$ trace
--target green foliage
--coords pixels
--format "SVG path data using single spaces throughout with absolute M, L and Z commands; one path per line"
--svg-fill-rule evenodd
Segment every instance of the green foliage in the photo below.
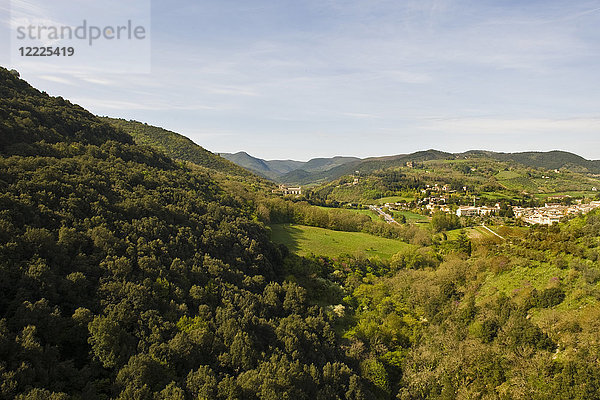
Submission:
M 543 308 L 553 307 L 563 302 L 565 298 L 565 293 L 562 289 L 558 288 L 548 288 L 538 293 L 536 292 L 534 296 L 534 302 L 535 306 Z
M 345 254 L 356 255 L 360 254 L 371 258 L 378 257 L 384 259 L 388 259 L 402 249 L 412 246 L 398 240 L 379 237 L 360 232 L 343 232 L 301 225 L 279 224 L 271 226 L 273 242 L 285 244 L 293 252 L 299 255 L 307 256 L 313 254 L 331 257 L 335 257 Z
M 438 265 L 440 260 L 436 254 L 429 249 L 423 248 L 407 247 L 394 255 L 390 262 L 391 270 L 406 269 L 404 268 L 417 269 L 429 267 L 434 267 Z
M 456 242 L 456 246 L 458 251 L 466 254 L 470 256 L 472 253 L 472 243 L 464 231 L 461 230 L 461 231 L 457 237 Z
M 431 224 L 435 232 L 447 231 L 450 230 L 457 229 L 461 227 L 460 219 L 454 214 L 450 214 L 443 212 L 439 211 L 434 214 L 431 221 Z
M 177 163 L 151 148 L 135 145 L 130 137 L 69 102 L 44 95 L 0 68 L 1 109 L 0 170 L 0 398 L 173 399 L 201 398 L 244 399 L 298 397 L 345 398 L 347 393 L 365 392 L 365 382 L 346 361 L 325 308 L 310 303 L 305 288 L 285 281 L 284 257 L 278 246 L 270 242 L 266 228 L 255 220 L 255 211 L 239 192 L 227 191 L 198 168 Z
M 600 185 L 600 179 L 588 173 L 600 170 L 599 161 L 589 161 L 570 153 L 551 152 L 525 155 L 528 153 L 507 154 L 484 152 L 470 152 L 459 155 L 436 152 L 431 152 L 421 158 L 424 162 L 414 163 L 419 155 L 391 157 L 387 159 L 368 159 L 345 170 L 334 169 L 329 173 L 339 172 L 314 190 L 313 198 L 328 201 L 370 203 L 376 202 L 381 198 L 398 196 L 408 193 L 440 194 L 439 190 L 445 186 L 448 191 L 441 192 L 453 202 L 460 199 L 463 203 L 472 202 L 472 193 L 480 195 L 480 201 L 493 205 L 499 200 L 513 199 L 524 200 L 523 192 L 545 196 L 561 193 L 580 196 L 584 194 L 593 195 L 592 187 Z M 347 183 L 353 181 L 348 177 L 358 169 L 361 173 L 360 183 L 355 185 Z M 499 213 L 506 217 L 511 217 L 511 209 L 503 208 Z M 407 167 L 405 163 L 413 161 L 413 167 Z M 467 187 L 468 193 L 463 192 L 463 187 Z
M 383 364 L 377 360 L 371 359 L 367 359 L 362 364 L 362 373 L 365 378 L 374 385 L 377 389 L 388 397 L 390 392 L 390 385 L 388 375 L 386 370 Z
M 45 150 L 35 144 L 41 141 L 50 144 L 62 142 L 71 144 L 76 150 L 77 144 L 94 145 L 99 145 L 107 141 L 114 141 L 125 144 L 133 143 L 131 137 L 121 131 L 117 131 L 80 107 L 73 104 L 59 97 L 52 97 L 33 88 L 24 81 L 17 78 L 7 70 L 0 67 L 0 133 L 0 154 L 5 156 L 14 155 L 37 155 Z
M 173 159 L 188 161 L 203 167 L 233 175 L 248 177 L 253 176 L 250 172 L 215 154 L 203 148 L 184 136 L 161 128 L 142 123 L 137 121 L 102 117 L 101 120 L 132 136 L 135 142 L 140 145 L 149 146 L 162 152 Z
M 431 242 L 429 235 L 422 229 L 413 225 L 396 225 L 385 223 L 384 221 L 374 220 L 367 215 L 349 210 L 313 206 L 306 202 L 294 202 L 277 198 L 261 199 L 257 206 L 257 212 L 260 219 L 266 223 L 271 224 L 291 223 L 347 232 L 361 232 L 386 238 L 397 239 L 420 245 L 425 245 Z
M 425 230 L 373 223 L 368 216 L 253 195 L 248 186 L 224 179 L 217 184 L 202 169 L 177 163 L 150 148 L 134 145 L 131 139 L 78 107 L 36 91 L 7 71 L 0 69 L 0 129 L 0 342 L 0 399 L 194 399 L 360 399 L 549 398 L 580 399 L 597 398 L 600 387 L 598 329 L 600 219 L 596 211 L 558 226 L 530 228 L 525 235 L 504 241 L 471 241 L 463 231 L 453 240 L 432 240 Z M 336 234 L 369 232 L 406 241 L 389 261 L 359 255 L 298 257 L 270 241 L 268 231 L 260 221 L 301 222 L 337 229 Z M 437 183 L 447 170 L 482 187 L 498 187 L 490 176 L 503 180 L 520 179 L 521 170 L 498 170 L 495 163 L 478 164 L 426 151 L 413 168 L 432 170 L 424 179 L 407 170 L 377 172 L 368 191 L 418 189 L 424 184 Z M 454 221 L 440 218 L 434 224 L 442 229 Z M 386 165 L 386 160 L 373 160 L 372 167 Z

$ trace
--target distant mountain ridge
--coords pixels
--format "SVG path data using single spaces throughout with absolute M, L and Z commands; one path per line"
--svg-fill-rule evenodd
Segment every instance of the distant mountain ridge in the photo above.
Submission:
M 293 184 L 302 184 L 315 183 L 333 180 L 358 171 L 362 174 L 393 167 L 404 166 L 409 162 L 421 162 L 431 160 L 467 158 L 488 158 L 500 161 L 510 161 L 530 167 L 552 170 L 556 169 L 567 168 L 589 173 L 600 174 L 600 160 L 588 160 L 578 155 L 568 152 L 562 151 L 505 153 L 482 150 L 472 150 L 461 153 L 451 153 L 432 149 L 408 154 L 402 154 L 361 159 L 356 157 L 344 157 L 318 158 L 305 162 L 290 160 L 273 160 L 269 161 L 254 157 L 244 152 L 239 152 L 234 154 L 222 153 L 221 156 L 235 163 L 260 175 L 278 182 Z
M 588 160 L 578 155 L 568 152 L 555 150 L 547 152 L 529 152 L 507 153 L 500 153 L 481 151 L 472 151 L 464 153 L 464 155 L 477 154 L 484 154 L 494 159 L 501 161 L 511 161 L 532 167 L 543 168 L 552 170 L 566 167 L 575 168 L 583 168 L 594 174 L 600 173 L 600 160 Z
M 340 166 L 355 162 L 360 162 L 360 158 L 354 157 L 343 157 L 339 156 L 328 158 L 318 158 L 312 159 L 306 162 L 291 160 L 265 160 L 252 156 L 242 151 L 237 153 L 219 153 L 220 156 L 238 165 L 254 172 L 261 176 L 281 182 L 293 182 L 295 176 L 308 176 L 328 171 Z

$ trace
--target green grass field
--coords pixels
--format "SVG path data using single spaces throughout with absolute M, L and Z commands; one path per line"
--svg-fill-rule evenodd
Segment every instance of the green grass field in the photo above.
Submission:
M 471 240 L 475 239 L 493 239 L 497 237 L 482 226 L 475 226 L 473 227 L 469 227 L 461 229 L 457 229 L 453 230 L 447 232 L 447 236 L 449 240 L 455 240 L 463 229 Z M 494 231 L 496 232 L 496 229 L 493 227 L 489 227 Z
M 549 264 L 541 264 L 543 265 L 521 266 L 514 266 L 507 271 L 497 274 L 489 274 L 482 286 L 480 290 L 480 295 L 485 296 L 497 291 L 502 292 L 509 296 L 514 294 L 518 290 L 528 287 L 532 287 L 541 290 L 547 286 L 552 278 L 558 278 L 562 281 L 566 276 L 567 272 Z
M 503 193 L 495 192 L 482 192 L 479 196 L 486 199 L 495 200 L 510 200 L 515 201 L 513 200 L 518 200 L 518 197 Z
M 446 232 L 448 240 L 456 240 L 462 230 L 464 230 L 468 237 L 473 240 L 474 239 L 493 238 L 496 236 L 491 233 L 483 228 L 484 227 L 476 226 L 474 227 L 470 227 L 459 229 L 451 230 Z
M 501 171 L 495 175 L 495 178 L 499 180 L 504 180 L 517 178 L 521 176 L 522 175 L 518 173 L 513 171 Z
M 377 257 L 386 260 L 402 249 L 412 245 L 396 240 L 383 238 L 359 232 L 343 232 L 314 227 L 292 224 L 276 224 L 270 226 L 272 233 L 272 241 L 286 245 L 291 251 L 303 256 L 312 254 L 333 257 L 345 254 L 356 255 L 363 254 L 370 258 Z
M 430 222 L 430 218 L 426 216 L 409 211 L 394 211 L 393 214 L 394 218 L 396 218 L 402 215 L 405 217 L 407 222 L 418 223 L 428 223 Z
M 470 239 L 493 239 L 498 238 L 482 226 L 475 226 L 461 229 L 457 229 L 446 232 L 448 240 L 456 240 L 461 230 L 464 230 Z M 529 228 L 527 227 L 494 226 L 488 226 L 490 229 L 506 239 L 519 237 L 523 237 L 528 232 Z

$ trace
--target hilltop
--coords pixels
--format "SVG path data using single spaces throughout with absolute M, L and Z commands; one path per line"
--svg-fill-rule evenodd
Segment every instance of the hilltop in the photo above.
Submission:
M 600 188 L 600 180 L 598 176 L 584 172 L 579 168 L 563 167 L 551 170 L 526 165 L 511 160 L 502 161 L 484 154 L 472 154 L 467 156 L 449 157 L 419 161 L 409 161 L 408 165 L 394 166 L 374 170 L 360 169 L 359 175 L 350 174 L 317 187 L 313 190 L 318 197 L 345 202 L 363 202 L 383 197 L 407 195 L 412 198 L 424 191 L 440 191 L 446 195 L 453 193 L 457 195 L 474 195 L 496 199 L 518 199 L 529 196 L 545 197 L 550 195 L 595 196 Z M 378 163 L 379 168 L 384 164 Z M 358 177 L 358 182 L 353 181 Z
M 498 153 L 485 151 L 469 151 L 458 155 L 468 157 L 477 157 L 486 156 L 499 161 L 511 161 L 526 166 L 551 170 L 560 169 L 564 168 L 586 173 L 600 174 L 600 160 L 588 160 L 578 155 L 569 152 L 554 150 L 556 151 L 539 152 Z
M 234 154 L 228 153 L 220 153 L 221 156 L 233 162 L 238 165 L 276 182 L 295 183 L 303 181 L 302 176 L 306 175 L 309 176 L 322 174 L 335 169 L 340 166 L 357 163 L 361 159 L 354 157 L 344 157 L 338 156 L 330 158 L 315 158 L 305 162 L 290 160 L 265 160 L 251 156 L 247 153 L 242 151 Z
M 244 152 L 232 154 L 223 153 L 222 156 L 235 163 L 262 176 L 277 182 L 292 184 L 306 184 L 325 183 L 339 178 L 345 175 L 350 175 L 358 171 L 362 174 L 369 174 L 375 171 L 396 167 L 404 167 L 409 163 L 439 160 L 491 160 L 508 163 L 521 167 L 528 167 L 549 170 L 564 169 L 585 174 L 600 174 L 600 160 L 589 160 L 572 153 L 561 151 L 536 152 L 502 153 L 479 150 L 473 150 L 461 153 L 451 153 L 435 150 L 427 150 L 408 154 L 402 154 L 361 159 L 356 157 L 343 157 L 319 158 L 304 162 L 289 160 L 275 160 L 269 161 L 254 157 Z
M 136 144 L 150 146 L 162 152 L 171 158 L 190 162 L 203 167 L 223 173 L 245 177 L 250 177 L 252 174 L 247 170 L 209 151 L 198 145 L 188 138 L 178 133 L 137 121 L 120 119 L 105 117 L 100 117 L 99 119 L 120 130 L 124 131 L 132 137 Z

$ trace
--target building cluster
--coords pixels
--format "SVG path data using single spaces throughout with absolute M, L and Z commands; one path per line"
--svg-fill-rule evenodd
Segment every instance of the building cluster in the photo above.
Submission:
M 280 185 L 277 187 L 279 188 L 272 191 L 274 193 L 280 193 L 284 195 L 301 195 L 302 193 L 302 188 L 300 187 L 289 187 L 286 185 Z
M 360 178 L 358 176 L 354 176 L 356 177 L 353 177 L 353 180 L 354 181 L 345 183 L 341 186 L 354 186 L 359 184 L 360 182 Z
M 456 193 L 457 191 L 451 189 L 450 185 L 441 185 L 436 184 L 432 185 L 426 185 L 426 188 L 421 190 L 422 193 L 426 193 L 428 191 L 444 192 L 451 193 Z
M 516 217 L 530 224 L 536 224 L 551 225 L 558 222 L 563 218 L 569 215 L 585 214 L 599 207 L 600 207 L 600 201 L 592 201 L 592 202 L 583 204 L 583 203 L 568 206 L 557 204 L 547 204 L 543 207 L 527 208 L 517 207 L 513 207 L 513 211 Z
M 456 215 L 459 216 L 469 217 L 478 216 L 488 216 L 494 214 L 500 210 L 500 204 L 496 203 L 494 207 L 482 206 L 479 207 L 475 206 L 460 206 L 456 211 Z
M 594 201 L 584 204 L 580 203 L 568 206 L 559 204 L 551 204 L 547 203 L 542 207 L 522 208 L 524 207 L 513 206 L 513 212 L 516 218 L 519 218 L 529 224 L 537 224 L 550 225 L 561 221 L 561 219 L 569 215 L 585 214 L 600 206 L 600 201 Z M 496 204 L 494 207 L 484 206 L 479 207 L 471 206 L 460 206 L 456 211 L 456 215 L 464 217 L 485 216 L 496 214 L 500 209 L 500 205 Z
M 417 202 L 418 205 L 424 207 L 428 210 L 433 211 L 439 210 L 445 212 L 449 213 L 451 211 L 449 206 L 447 204 L 448 198 L 443 196 L 433 196 L 427 197 L 422 199 Z

